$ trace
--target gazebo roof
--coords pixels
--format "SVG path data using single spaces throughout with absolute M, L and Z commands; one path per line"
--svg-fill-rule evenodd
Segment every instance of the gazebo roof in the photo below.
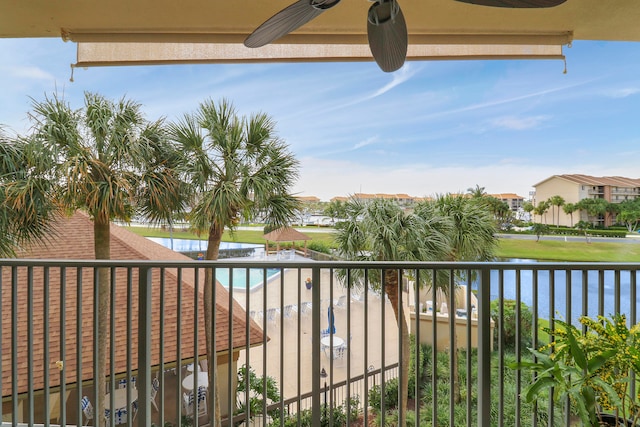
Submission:
M 291 227 L 282 227 L 268 233 L 263 236 L 267 241 L 279 242 L 298 241 L 302 241 L 311 240 L 311 238 L 305 234 L 298 231 Z

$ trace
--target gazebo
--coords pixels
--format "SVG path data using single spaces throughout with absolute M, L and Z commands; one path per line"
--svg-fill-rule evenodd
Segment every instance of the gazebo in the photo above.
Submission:
M 269 242 L 275 242 L 277 253 L 280 249 L 280 242 L 289 242 L 304 241 L 304 256 L 307 257 L 307 240 L 311 240 L 311 238 L 305 234 L 300 232 L 295 229 L 291 227 L 282 227 L 265 234 L 264 233 L 264 237 L 266 241 L 266 247 L 265 249 L 268 254 Z

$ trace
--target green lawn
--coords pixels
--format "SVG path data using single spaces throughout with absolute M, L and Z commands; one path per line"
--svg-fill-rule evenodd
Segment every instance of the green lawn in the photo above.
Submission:
M 501 239 L 496 254 L 499 258 L 516 258 L 537 259 L 558 261 L 591 262 L 640 262 L 640 244 L 618 243 L 613 243 L 592 241 L 592 243 L 580 242 L 571 242 L 544 240 L 544 236 L 538 243 L 534 240 Z
M 500 239 L 496 255 L 501 258 L 518 258 L 560 261 L 589 262 L 640 262 L 640 244 L 618 243 L 609 243 L 594 241 L 590 243 L 582 242 L 570 242 L 545 240 L 543 236 L 540 241 L 515 239 Z M 227 230 L 223 236 L 222 241 L 264 244 L 262 227 L 255 226 L 255 230 L 238 230 L 232 236 Z M 157 228 L 149 227 L 128 227 L 128 229 L 140 235 L 151 237 L 170 237 L 169 231 Z M 332 246 L 334 233 L 328 230 L 324 232 L 316 232 L 308 233 L 312 240 Z M 183 239 L 198 239 L 196 235 L 187 231 L 174 231 L 173 237 Z M 204 240 L 207 236 L 201 236 Z

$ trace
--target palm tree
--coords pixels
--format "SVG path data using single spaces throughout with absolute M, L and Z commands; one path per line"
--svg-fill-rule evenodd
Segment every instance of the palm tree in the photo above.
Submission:
M 470 199 L 453 194 L 441 195 L 434 200 L 425 202 L 416 208 L 416 214 L 426 219 L 433 217 L 444 217 L 451 223 L 451 227 L 447 229 L 447 239 L 450 249 L 444 260 L 451 261 L 487 261 L 493 259 L 495 249 L 498 243 L 495 224 L 492 213 L 485 203 L 481 203 L 476 199 Z M 452 369 L 454 370 L 452 390 L 456 403 L 461 402 L 461 397 L 457 361 L 457 342 L 454 329 L 454 342 L 450 344 L 453 351 L 454 361 Z M 442 280 L 435 284 L 447 297 L 452 308 L 456 308 L 455 293 L 451 294 L 448 280 Z
M 475 187 L 471 187 L 467 189 L 467 194 L 468 194 L 473 198 L 481 198 L 487 195 L 485 191 L 485 187 L 482 187 L 478 184 L 477 183 Z
M 259 215 L 267 219 L 268 224 L 276 227 L 288 224 L 298 208 L 298 201 L 289 192 L 298 175 L 298 162 L 285 143 L 275 136 L 275 122 L 264 113 L 254 114 L 248 118 L 239 117 L 234 107 L 226 99 L 218 103 L 208 100 L 201 103 L 196 113 L 186 115 L 170 127 L 171 137 L 182 154 L 181 171 L 185 180 L 192 183 L 190 190 L 192 209 L 188 218 L 193 229 L 199 233 L 208 233 L 208 243 L 205 260 L 218 260 L 220 242 L 225 228 L 233 229 L 241 216 Z M 204 303 L 205 327 L 208 363 L 210 370 L 209 385 L 211 390 L 217 390 L 216 354 L 211 321 L 214 311 L 212 300 L 214 289 L 212 270 L 207 268 L 205 275 Z M 216 426 L 221 425 L 218 394 L 215 393 Z
M 542 223 L 543 219 L 543 215 L 545 216 L 545 220 L 544 222 L 546 225 L 546 213 L 548 210 L 550 206 L 549 201 L 540 201 L 537 206 L 534 208 L 533 213 L 540 216 L 540 222 Z
M 530 214 L 534 211 L 535 207 L 530 201 L 527 201 L 523 203 L 522 208 L 526 213 Z M 531 221 L 531 218 L 529 218 L 529 221 Z
M 566 214 L 570 216 L 571 222 L 571 227 L 573 227 L 573 214 L 578 208 L 576 204 L 572 203 L 565 203 L 562 207 L 562 208 L 565 213 Z
M 565 199 L 558 195 L 553 195 L 549 200 L 550 205 L 553 207 L 552 214 L 552 222 L 555 221 L 555 207 L 559 208 L 558 209 L 558 220 L 556 224 L 558 227 L 559 225 L 560 207 L 565 204 Z
M 426 219 L 414 214 L 405 213 L 396 201 L 385 199 L 373 199 L 369 201 L 352 198 L 345 205 L 347 218 L 336 225 L 337 231 L 335 238 L 339 254 L 342 258 L 353 261 L 428 261 L 441 260 L 450 251 L 444 231 L 448 228 L 448 223 L 441 217 L 433 217 Z M 375 270 L 369 271 L 368 278 L 372 286 L 383 288 L 390 302 L 399 327 L 402 331 L 401 337 L 402 357 L 400 363 L 401 373 L 400 378 L 406 379 L 408 375 L 410 348 L 408 329 L 403 309 L 399 305 L 399 270 L 386 269 L 381 276 Z M 406 414 L 408 395 L 408 382 L 402 384 L 399 406 L 401 414 Z M 362 271 L 351 271 L 353 283 L 347 283 L 347 286 L 366 286 Z
M 52 187 L 51 173 L 53 161 L 53 156 L 43 154 L 44 147 L 32 143 L 28 140 L 19 138 L 10 138 L 0 129 L 0 257 L 15 257 L 15 249 L 21 247 L 25 242 L 43 240 L 51 231 L 51 219 L 60 212 L 58 207 L 48 196 Z
M 172 170 L 176 158 L 165 138 L 161 121 L 149 122 L 143 117 L 140 104 L 123 98 L 115 102 L 108 100 L 99 94 L 85 93 L 84 108 L 75 111 L 56 95 L 41 102 L 34 101 L 30 117 L 34 123 L 33 144 L 48 150 L 55 162 L 52 170 L 55 175 L 56 189 L 50 195 L 54 201 L 67 211 L 85 209 L 94 224 L 94 250 L 96 259 L 110 259 L 110 222 L 113 218 L 128 222 L 136 212 L 153 221 L 164 220 L 181 207 L 181 185 Z M 99 303 L 97 310 L 97 367 L 94 377 L 98 390 L 105 390 L 105 372 L 109 339 L 110 273 L 109 268 L 100 268 L 98 272 L 97 282 Z M 95 413 L 104 413 L 104 393 L 97 393 Z

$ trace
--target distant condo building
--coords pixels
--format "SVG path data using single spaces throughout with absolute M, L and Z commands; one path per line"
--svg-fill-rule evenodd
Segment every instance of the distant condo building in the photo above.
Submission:
M 510 208 L 514 213 L 520 211 L 524 202 L 524 197 L 518 195 L 514 193 L 500 193 L 498 194 L 489 194 L 490 197 L 496 198 L 508 204 Z
M 599 177 L 577 174 L 566 174 L 562 175 L 554 175 L 534 185 L 535 193 L 533 203 L 536 207 L 540 202 L 548 200 L 554 196 L 560 196 L 568 203 L 576 203 L 584 199 L 603 199 L 610 203 L 620 203 L 626 200 L 632 200 L 640 196 L 640 179 L 615 176 L 605 177 Z M 587 213 L 582 211 L 576 211 L 572 216 L 568 214 L 561 208 L 556 208 L 555 217 L 555 222 L 547 222 L 570 227 L 580 220 L 591 222 L 592 218 L 588 218 Z M 614 222 L 615 217 L 611 215 L 603 215 L 595 220 L 601 225 L 608 226 Z

